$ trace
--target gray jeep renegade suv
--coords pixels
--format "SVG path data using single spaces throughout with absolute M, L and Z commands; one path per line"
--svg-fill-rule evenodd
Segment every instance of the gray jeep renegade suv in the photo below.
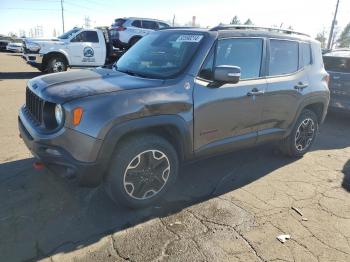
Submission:
M 170 29 L 154 32 L 143 38 L 134 46 L 110 69 L 102 68 L 67 72 L 37 77 L 29 81 L 26 91 L 26 103 L 19 111 L 19 129 L 24 142 L 32 152 L 46 167 L 54 172 L 77 178 L 81 185 L 96 186 L 102 182 L 112 199 L 130 207 L 144 207 L 160 199 L 175 180 L 181 163 L 195 158 L 217 154 L 270 141 L 278 141 L 282 152 L 293 157 L 300 157 L 308 151 L 316 136 L 319 126 L 324 120 L 329 102 L 328 77 L 323 65 L 320 44 L 309 37 L 302 34 L 286 30 L 255 27 L 231 27 L 221 26 L 210 30 L 194 29 Z

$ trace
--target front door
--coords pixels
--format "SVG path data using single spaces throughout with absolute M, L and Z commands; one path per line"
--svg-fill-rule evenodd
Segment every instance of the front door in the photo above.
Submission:
M 195 150 L 197 154 L 229 150 L 236 147 L 252 145 L 256 142 L 260 124 L 264 93 L 267 86 L 265 78 L 262 77 L 262 62 L 265 55 L 265 41 L 261 38 L 229 38 L 219 40 L 216 46 L 206 60 L 195 82 L 194 93 L 194 132 Z M 220 65 L 232 65 L 241 67 L 241 80 L 236 84 L 225 84 L 218 87 L 212 84 L 213 68 Z
M 72 39 L 68 45 L 69 54 L 71 59 L 71 66 L 100 66 L 104 64 L 105 57 L 103 57 L 103 51 L 102 46 L 105 43 L 99 43 L 98 35 L 96 31 L 83 31 L 77 35 Z M 99 41 L 104 41 L 103 39 Z

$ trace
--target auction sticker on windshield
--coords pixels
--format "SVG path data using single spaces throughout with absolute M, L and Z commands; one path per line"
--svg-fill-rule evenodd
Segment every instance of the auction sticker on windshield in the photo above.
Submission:
M 200 41 L 203 37 L 203 35 L 181 35 L 177 38 L 176 42 L 200 42 Z

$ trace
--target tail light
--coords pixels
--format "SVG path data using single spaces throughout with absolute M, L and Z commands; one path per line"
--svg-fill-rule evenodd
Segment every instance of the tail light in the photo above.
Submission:
M 328 85 L 329 85 L 330 79 L 330 75 L 328 74 L 323 78 L 323 82 L 324 80 L 327 84 Z
M 120 26 L 115 29 L 118 31 L 122 31 L 126 30 L 126 28 L 122 26 Z

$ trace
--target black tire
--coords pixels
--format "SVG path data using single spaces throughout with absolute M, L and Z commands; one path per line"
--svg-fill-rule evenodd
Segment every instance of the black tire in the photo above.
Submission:
M 55 57 L 50 58 L 47 63 L 47 71 L 48 73 L 52 73 L 63 72 L 67 70 L 67 63 L 65 58 L 59 56 L 55 56 Z
M 304 109 L 300 115 L 294 126 L 292 131 L 289 136 L 283 139 L 280 143 L 280 149 L 282 153 L 288 156 L 293 157 L 302 157 L 309 150 L 316 138 L 318 130 L 318 119 L 316 115 L 312 110 Z M 299 132 L 299 139 L 303 141 L 300 137 L 300 133 L 302 132 L 300 128 L 303 128 L 302 123 L 308 123 L 308 126 L 312 125 L 314 126 L 310 130 L 306 132 L 307 136 L 305 139 L 305 148 L 302 144 L 297 142 L 297 132 Z M 313 129 L 313 133 L 311 130 Z
M 176 180 L 179 167 L 179 162 L 177 153 L 173 146 L 165 139 L 156 135 L 144 134 L 143 135 L 133 136 L 123 141 L 117 147 L 111 159 L 109 170 L 104 181 L 104 186 L 108 194 L 114 202 L 118 203 L 131 208 L 143 208 L 151 205 L 155 203 L 166 193 L 169 188 Z M 147 165 L 153 161 L 163 162 L 155 167 L 154 171 L 150 170 L 146 171 L 148 167 L 155 166 L 155 163 Z M 135 180 L 135 185 L 126 180 L 131 178 Z M 161 153 L 167 156 L 156 160 L 156 153 L 158 158 L 162 156 Z M 153 159 L 144 160 L 152 154 Z M 135 175 L 129 175 L 130 170 Z M 161 188 L 160 185 L 162 182 L 165 183 Z M 158 173 L 158 177 L 153 174 Z M 169 165 L 169 171 L 166 171 Z M 163 177 L 165 173 L 167 178 Z M 148 195 L 151 191 L 152 195 Z
M 134 38 L 130 39 L 129 44 L 129 49 L 131 47 L 138 42 L 141 38 L 142 37 L 132 37 Z

